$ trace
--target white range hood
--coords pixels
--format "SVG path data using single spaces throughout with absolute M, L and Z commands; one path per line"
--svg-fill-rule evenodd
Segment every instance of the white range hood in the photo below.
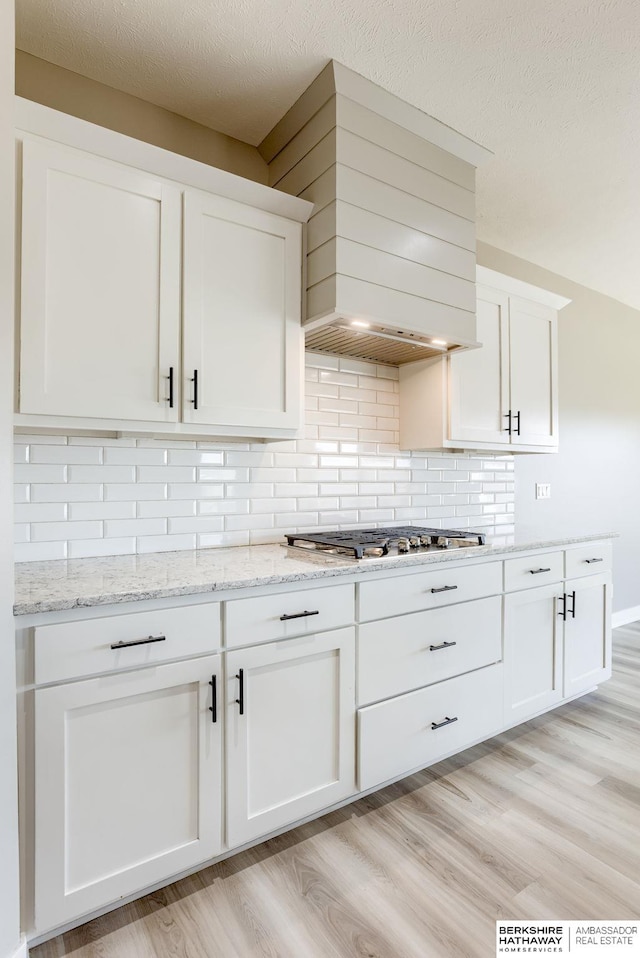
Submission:
M 396 364 L 414 361 L 443 352 L 477 345 L 475 315 L 475 168 L 492 154 L 482 147 L 338 63 L 332 60 L 261 144 L 259 150 L 269 164 L 269 185 L 314 202 L 307 235 L 305 336 L 307 348 Z

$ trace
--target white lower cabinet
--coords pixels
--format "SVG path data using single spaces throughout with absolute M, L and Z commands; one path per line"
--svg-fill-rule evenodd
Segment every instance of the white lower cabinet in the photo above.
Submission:
M 221 849 L 221 716 L 210 711 L 216 704 L 214 686 L 220 687 L 220 655 L 210 656 L 39 689 L 35 694 L 35 929 L 41 933 L 214 857 Z
M 227 653 L 226 689 L 227 805 L 227 844 L 234 847 L 320 810 L 351 795 L 355 790 L 355 641 L 353 628 L 345 628 Z
M 22 695 L 34 698 L 34 742 L 24 735 L 25 819 L 35 827 L 26 837 L 26 871 L 35 868 L 33 936 L 48 933 L 242 846 L 453 754 L 593 688 L 611 675 L 610 545 L 598 542 L 555 552 L 534 552 L 503 561 L 446 561 L 426 571 L 367 576 L 364 581 L 246 592 L 183 607 L 119 610 L 116 615 L 38 621 L 18 629 L 30 644 L 35 690 Z
M 562 698 L 562 624 L 559 614 L 558 598 L 562 593 L 561 582 L 506 595 L 504 599 L 505 716 L 505 724 L 512 725 L 558 703 Z
M 500 730 L 503 724 L 502 688 L 502 665 L 496 664 L 360 710 L 358 714 L 359 746 L 358 781 L 360 789 L 368 789 L 416 769 L 429 765 L 446 755 L 460 750 Z
M 566 607 L 564 629 L 564 697 L 574 696 L 590 689 L 611 676 L 611 617 L 610 604 L 611 582 L 609 575 L 597 575 L 565 582 Z

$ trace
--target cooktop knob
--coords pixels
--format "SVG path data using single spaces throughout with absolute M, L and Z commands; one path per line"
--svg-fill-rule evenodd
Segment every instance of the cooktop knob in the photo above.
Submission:
M 397 547 L 399 553 L 404 553 L 409 552 L 411 547 L 409 538 L 404 537 L 399 537 L 397 541 Z

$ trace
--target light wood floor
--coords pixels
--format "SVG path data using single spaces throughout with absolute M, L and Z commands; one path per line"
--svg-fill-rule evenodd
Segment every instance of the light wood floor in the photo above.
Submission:
M 640 908 L 640 632 L 637 626 L 615 632 L 614 678 L 593 693 L 341 810 L 208 869 L 35 948 L 31 958 L 297 958 L 485 958 L 494 954 L 495 918 L 638 919 Z

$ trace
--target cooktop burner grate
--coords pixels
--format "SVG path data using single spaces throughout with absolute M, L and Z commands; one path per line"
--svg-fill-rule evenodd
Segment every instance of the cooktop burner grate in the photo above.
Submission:
M 486 542 L 483 534 L 475 532 L 408 526 L 397 526 L 388 528 L 352 529 L 313 533 L 286 534 L 286 539 L 289 546 L 308 550 L 348 556 L 358 559 L 388 555 L 393 549 L 400 554 L 439 548 L 450 548 L 463 544 L 467 546 L 482 545 Z

